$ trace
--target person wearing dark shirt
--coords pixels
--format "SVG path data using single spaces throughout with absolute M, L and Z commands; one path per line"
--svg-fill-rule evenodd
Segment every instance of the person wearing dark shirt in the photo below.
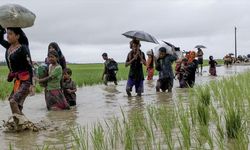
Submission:
M 70 106 L 75 106 L 76 104 L 76 94 L 77 88 L 75 83 L 72 79 L 71 77 L 72 75 L 72 70 L 69 68 L 65 68 L 64 70 L 63 77 L 62 90 L 63 88 L 64 95 L 67 101 Z
M 25 34 L 22 30 L 21 28 L 7 28 L 7 40 L 9 41 L 4 40 L 4 31 L 6 30 L 1 27 L 0 30 L 1 35 L 0 36 L 0 43 L 6 50 L 5 56 L 8 68 L 9 68 L 9 74 L 7 79 L 8 83 L 14 81 L 14 87 L 12 92 L 9 97 L 9 100 L 12 113 L 14 115 L 18 114 L 19 115 L 24 115 L 22 111 L 23 109 L 23 104 L 31 89 L 33 84 L 32 79 L 33 76 L 32 63 L 30 52 L 28 46 L 29 45 L 28 40 Z
M 117 80 L 116 75 L 118 68 L 116 67 L 118 67 L 116 62 L 111 58 L 108 58 L 108 54 L 107 53 L 103 53 L 102 56 L 105 61 L 104 64 L 104 70 L 102 76 L 102 80 L 103 80 L 105 85 L 107 85 L 109 81 L 110 82 L 114 82 L 115 85 L 117 85 Z M 113 66 L 114 65 L 116 66 Z
M 200 65 L 201 70 L 200 73 L 201 74 L 202 74 L 203 66 L 203 56 L 204 54 L 201 48 L 198 48 L 197 54 L 198 60 L 198 65 Z M 199 66 L 198 66 L 197 70 L 199 73 Z
M 210 56 L 209 59 L 209 72 L 211 76 L 217 76 L 216 69 L 217 62 L 213 59 L 213 56 Z
M 175 53 L 172 55 L 167 53 L 167 49 L 165 47 L 161 47 L 159 50 L 159 57 L 156 61 L 156 70 L 159 71 L 159 79 L 157 80 L 156 91 L 159 92 L 160 92 L 161 89 L 163 93 L 164 92 L 167 90 L 169 91 L 167 92 L 172 92 L 173 83 L 174 77 L 174 75 L 172 67 L 173 62 L 177 60 L 177 55 Z
M 130 66 L 130 67 L 126 89 L 127 94 L 130 98 L 133 86 L 135 86 L 137 96 L 141 96 L 141 95 L 144 91 L 143 80 L 144 82 L 143 65 L 147 65 L 146 64 L 145 54 L 140 50 L 140 41 L 138 40 L 132 40 L 130 43 L 130 48 L 132 49 L 128 54 L 125 65 L 126 67 Z

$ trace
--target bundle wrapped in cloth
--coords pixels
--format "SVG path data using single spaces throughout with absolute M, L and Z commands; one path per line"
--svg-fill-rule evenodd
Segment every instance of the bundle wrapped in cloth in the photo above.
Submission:
M 164 43 L 162 44 L 161 44 L 154 48 L 154 53 L 156 58 L 160 57 L 159 56 L 159 50 L 161 47 L 165 47 L 167 51 L 165 52 L 168 54 L 173 55 L 175 53 L 177 55 L 178 59 L 183 57 L 183 53 L 179 50 L 181 49 L 177 47 L 173 47 L 172 45 L 172 47 Z
M 40 79 L 44 78 L 48 76 L 48 66 L 46 64 L 42 64 L 37 67 L 35 73 L 36 71 L 36 76 Z M 46 87 L 47 85 L 47 84 L 45 81 L 44 83 L 40 83 L 38 84 L 42 87 Z
M 24 28 L 33 26 L 36 16 L 35 14 L 26 8 L 20 5 L 16 4 L 6 4 L 8 5 L 4 5 L 0 6 L 0 25 L 5 28 L 10 27 L 19 27 Z

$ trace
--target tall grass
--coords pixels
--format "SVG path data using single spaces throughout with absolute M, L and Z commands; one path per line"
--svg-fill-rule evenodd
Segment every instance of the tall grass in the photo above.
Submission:
M 149 105 L 146 110 L 138 109 L 127 114 L 124 110 L 121 111 L 122 117 L 115 117 L 102 123 L 102 122 L 96 124 L 88 128 L 78 126 L 72 129 L 72 147 L 75 149 L 156 149 L 227 149 L 231 148 L 236 149 L 248 149 L 249 141 L 249 132 L 247 124 L 249 123 L 249 110 L 250 102 L 249 98 L 250 90 L 250 85 L 246 81 L 250 80 L 250 72 L 233 77 L 229 77 L 215 82 L 212 82 L 204 86 L 199 86 L 189 90 L 189 97 L 174 101 L 175 105 Z

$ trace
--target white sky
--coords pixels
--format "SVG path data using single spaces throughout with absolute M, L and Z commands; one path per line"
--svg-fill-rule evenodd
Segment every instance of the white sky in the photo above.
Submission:
M 143 30 L 155 36 L 159 41 L 164 40 L 178 46 L 183 50 L 192 50 L 196 44 L 201 44 L 206 46 L 205 53 L 205 57 L 212 55 L 216 58 L 221 58 L 227 53 L 234 52 L 234 26 L 238 27 L 238 54 L 245 55 L 249 53 L 250 43 L 250 21 L 249 17 L 250 11 L 250 1 L 244 0 L 104 0 L 14 0 L 0 0 L 0 5 L 11 3 L 16 3 L 22 5 L 35 13 L 37 17 L 34 26 L 24 30 L 29 38 L 31 51 L 33 60 L 42 60 L 46 57 L 48 44 L 53 41 L 58 42 L 68 62 L 83 63 L 90 63 L 103 62 L 101 55 L 104 51 L 109 53 L 109 56 L 120 62 L 125 61 L 129 49 L 128 44 L 130 40 L 120 34 L 130 30 Z M 142 42 L 142 49 L 144 52 L 158 45 Z M 0 56 L 0 60 L 4 60 L 4 50 L 1 46 Z

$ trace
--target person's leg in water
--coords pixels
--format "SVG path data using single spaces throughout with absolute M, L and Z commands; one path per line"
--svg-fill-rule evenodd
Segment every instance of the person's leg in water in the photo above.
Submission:
M 159 91 L 165 92 L 167 90 L 167 86 L 166 81 L 165 79 L 158 79 L 157 82 L 156 88 L 156 92 L 161 92 Z
M 9 98 L 10 106 L 13 114 L 16 113 L 22 115 L 23 115 L 22 111 L 23 107 L 23 104 L 25 100 L 29 93 L 29 91 L 30 83 L 29 83 L 25 81 L 24 82 L 23 81 L 17 91 L 14 92 L 14 90 L 11 94 Z
M 129 97 L 131 97 L 132 96 L 131 91 L 132 93 L 132 89 L 134 85 L 135 84 L 133 79 L 129 78 L 127 82 L 126 88 L 126 92 Z
M 106 85 L 107 87 L 108 83 L 107 85 L 108 81 L 108 75 L 106 73 L 104 76 L 104 82 L 103 80 L 104 85 Z
M 156 92 L 160 92 L 160 90 L 161 84 L 160 79 L 158 79 L 156 85 Z
M 203 64 L 201 64 L 201 73 L 202 75 L 203 68 Z
M 14 92 L 14 90 L 11 94 L 9 98 L 10 107 L 12 112 L 12 114 L 24 115 L 22 111 L 23 109 L 23 104 L 25 100 L 29 93 L 29 91 L 30 83 L 22 82 L 18 90 Z M 17 123 L 18 125 L 18 121 L 19 122 L 17 118 L 13 117 L 16 124 Z
M 117 85 L 118 85 L 117 82 L 116 72 L 114 72 L 113 77 L 114 75 L 113 79 L 114 77 L 114 84 Z
M 139 81 L 135 81 L 135 87 L 137 95 L 137 96 L 141 97 L 142 94 L 144 90 L 143 81 L 144 80 L 137 80 Z
M 168 88 L 168 81 L 165 77 L 165 79 L 163 79 L 159 82 L 161 82 L 161 87 L 160 87 L 162 91 L 162 92 L 166 92 L 166 91 Z
M 171 93 L 172 92 L 173 84 L 173 78 L 168 78 L 168 92 Z

